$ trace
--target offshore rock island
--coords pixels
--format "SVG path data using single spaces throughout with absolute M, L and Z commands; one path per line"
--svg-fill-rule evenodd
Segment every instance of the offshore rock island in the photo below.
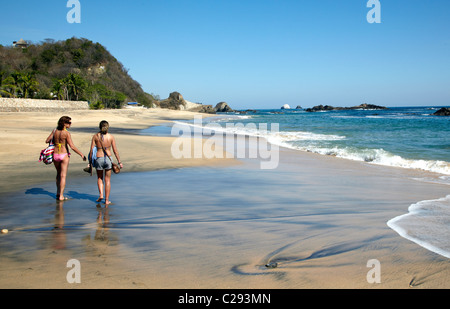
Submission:
M 450 108 L 445 108 L 446 107 L 439 109 L 439 110 L 432 114 L 432 115 L 439 116 L 450 116 Z
M 382 110 L 387 109 L 387 107 L 370 104 L 364 103 L 362 104 L 357 106 L 349 107 L 335 107 L 327 105 L 320 105 L 305 109 L 306 112 L 330 111 L 337 110 Z

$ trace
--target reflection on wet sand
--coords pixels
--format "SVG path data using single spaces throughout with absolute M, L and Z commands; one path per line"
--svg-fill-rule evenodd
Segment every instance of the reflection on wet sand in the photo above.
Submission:
M 110 219 L 109 212 L 109 208 L 107 207 L 102 208 L 101 204 L 96 204 L 96 218 L 95 220 L 96 224 L 87 224 L 81 225 L 73 224 L 65 225 L 65 219 L 64 204 L 68 201 L 57 201 L 54 213 L 54 219 L 53 226 L 51 229 L 51 248 L 57 250 L 62 250 L 67 249 L 68 233 L 78 230 L 89 230 L 95 229 L 94 236 L 91 241 L 91 234 L 89 233 L 82 238 L 89 243 L 86 247 L 87 251 L 92 251 L 95 242 L 101 242 L 107 244 L 109 244 L 110 229 L 109 228 Z
M 61 250 L 66 248 L 66 243 L 67 237 L 66 232 L 64 229 L 64 211 L 63 204 L 64 206 L 64 201 L 58 201 L 57 204 L 54 219 L 54 227 L 52 230 L 52 248 L 55 249 Z
M 94 238 L 97 241 L 108 241 L 109 239 L 108 234 L 109 236 L 109 226 L 110 220 L 108 204 L 104 207 L 106 208 L 102 208 L 100 204 L 97 204 L 97 209 L 98 213 L 97 220 L 97 227 Z

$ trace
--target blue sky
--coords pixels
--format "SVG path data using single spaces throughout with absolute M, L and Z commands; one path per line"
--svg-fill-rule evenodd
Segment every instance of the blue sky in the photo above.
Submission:
M 381 0 L 381 24 L 368 24 L 366 16 L 369 11 L 366 0 L 161 0 L 105 1 L 81 0 L 81 24 L 69 24 L 65 18 L 69 10 L 66 0 L 24 1 L 17 0 L 1 4 L 2 17 L 0 21 L 0 44 L 7 45 L 21 38 L 37 43 L 47 38 L 62 40 L 72 37 L 83 37 L 102 44 L 129 70 L 129 74 L 140 83 L 145 91 L 165 98 L 173 91 L 179 91 L 189 101 L 214 104 L 224 100 L 234 109 L 259 108 L 278 108 L 286 103 L 292 106 L 310 107 L 315 105 L 352 106 L 365 102 L 385 106 L 450 105 L 450 1 L 430 0 Z

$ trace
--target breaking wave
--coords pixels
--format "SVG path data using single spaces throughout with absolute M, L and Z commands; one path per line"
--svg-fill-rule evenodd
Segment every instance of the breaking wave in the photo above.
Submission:
M 208 135 L 210 131 L 221 132 L 224 134 L 233 134 L 265 138 L 270 143 L 282 147 L 325 155 L 334 156 L 346 159 L 365 162 L 373 164 L 411 169 L 417 169 L 446 175 L 450 175 L 450 163 L 445 161 L 435 160 L 421 160 L 404 158 L 383 149 L 360 148 L 356 147 L 340 145 L 336 145 L 337 142 L 346 140 L 346 136 L 331 134 L 321 134 L 304 131 L 279 131 L 277 126 L 274 129 L 274 124 L 269 125 L 262 123 L 257 124 L 253 123 L 231 123 L 221 124 L 214 122 L 204 124 L 200 123 L 174 122 L 179 125 L 186 125 L 200 130 L 204 135 Z
M 434 200 L 425 200 L 411 205 L 408 209 L 408 213 L 389 220 L 386 224 L 401 236 L 429 250 L 445 257 L 450 258 L 450 242 L 448 236 L 450 232 L 450 195 L 447 195 L 446 197 Z

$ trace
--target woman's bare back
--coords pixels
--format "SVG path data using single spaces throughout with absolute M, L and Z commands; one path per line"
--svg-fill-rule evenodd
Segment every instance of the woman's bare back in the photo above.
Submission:
M 53 141 L 56 147 L 55 148 L 55 153 L 66 153 L 68 152 L 67 145 L 68 132 L 64 130 L 56 130 L 53 135 Z
M 97 149 L 97 157 L 103 157 L 104 155 L 103 147 L 105 148 L 108 156 L 111 156 L 111 148 L 113 140 L 112 136 L 108 133 L 104 135 L 100 133 L 99 133 L 95 135 L 94 139 Z

